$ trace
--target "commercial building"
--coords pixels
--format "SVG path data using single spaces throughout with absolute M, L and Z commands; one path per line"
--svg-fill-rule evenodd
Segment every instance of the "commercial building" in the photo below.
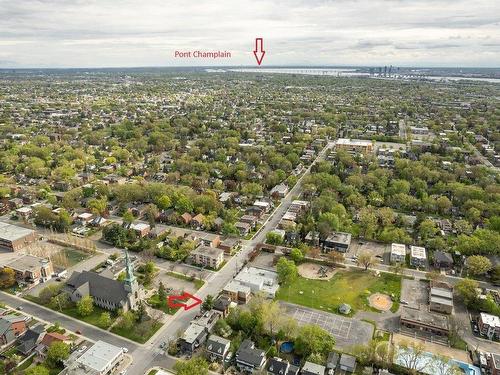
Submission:
M 344 150 L 351 154 L 364 153 L 371 153 L 374 151 L 374 147 L 373 142 L 368 140 L 350 139 L 341 138 L 337 140 L 335 147 L 336 150 Z
M 3 249 L 11 251 L 18 251 L 28 245 L 32 243 L 36 240 L 36 234 L 34 230 L 29 229 L 22 227 L 2 222 L 0 222 L 0 249 Z
M 430 291 L 429 300 L 430 310 L 441 313 L 450 314 L 453 312 L 453 294 L 452 290 L 444 288 L 436 287 L 431 287 Z
M 393 243 L 391 244 L 391 248 L 390 259 L 391 263 L 403 263 L 405 262 L 406 254 L 406 245 L 397 243 Z
M 500 339 L 500 317 L 489 314 L 484 313 L 480 313 L 478 320 L 478 327 L 482 335 L 486 336 L 487 338 L 492 340 L 496 340 Z
M 234 281 L 240 284 L 250 288 L 252 293 L 262 293 L 268 298 L 274 299 L 276 293 L 279 288 L 278 280 L 278 276 L 276 272 L 271 271 L 255 267 L 245 267 L 238 273 L 234 279 Z
M 492 353 L 487 357 L 487 361 L 488 365 L 491 375 L 500 375 L 500 354 Z
M 15 272 L 16 280 L 20 283 L 25 283 L 33 285 L 39 284 L 40 282 L 44 282 L 50 279 L 54 273 L 52 263 L 49 258 L 42 258 L 30 255 L 24 255 L 6 264 L 3 268 L 10 268 Z
M 86 351 L 74 362 L 65 370 L 66 374 L 77 375 L 101 375 L 110 374 L 119 366 L 123 359 L 123 349 L 103 341 L 97 341 L 93 346 Z
M 196 264 L 201 265 L 205 267 L 209 267 L 213 269 L 218 269 L 222 264 L 224 260 L 224 251 L 218 248 L 210 247 L 201 245 L 197 248 L 191 252 L 193 259 Z
M 415 246 L 411 246 L 410 259 L 410 264 L 415 267 L 425 267 L 427 258 L 426 255 L 426 251 L 424 247 Z
M 400 321 L 401 326 L 427 335 L 444 336 L 448 336 L 449 330 L 448 320 L 446 316 L 429 312 L 424 310 L 419 310 L 405 307 L 402 310 Z

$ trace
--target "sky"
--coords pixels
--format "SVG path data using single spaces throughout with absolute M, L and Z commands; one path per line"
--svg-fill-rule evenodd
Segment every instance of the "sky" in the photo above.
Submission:
M 240 65 L 256 66 L 253 51 L 256 37 L 263 37 L 265 54 L 262 66 L 282 65 L 427 66 L 472 67 L 500 67 L 500 0 L 244 0 L 94 0 L 0 0 L 0 68 L 28 68 L 170 66 Z M 215 59 L 174 58 L 175 51 L 227 51 L 231 53 L 231 59 Z

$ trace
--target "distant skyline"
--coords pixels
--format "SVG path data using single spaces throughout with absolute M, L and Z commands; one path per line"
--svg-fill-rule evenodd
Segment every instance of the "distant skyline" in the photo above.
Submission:
M 74 68 L 200 66 L 256 66 L 252 51 L 255 37 L 263 37 L 266 54 L 262 66 L 382 66 L 387 65 L 411 67 L 500 67 L 500 2 L 493 0 L 466 1 L 462 0 L 298 0 L 214 1 L 108 0 L 0 0 L 0 68 Z M 183 59 L 173 58 L 175 51 L 230 51 L 231 59 Z

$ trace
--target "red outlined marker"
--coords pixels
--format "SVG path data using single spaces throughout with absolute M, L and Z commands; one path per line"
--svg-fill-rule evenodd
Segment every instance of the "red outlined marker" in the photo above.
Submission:
M 186 292 L 185 292 L 181 295 L 176 295 L 168 296 L 167 303 L 168 301 L 168 306 L 171 308 L 175 308 L 182 307 L 186 311 L 193 308 L 198 305 L 202 303 L 202 300 Z M 187 303 L 190 299 L 194 300 L 195 301 L 190 304 Z M 185 301 L 187 302 L 185 303 L 179 302 L 176 301 Z
M 263 49 L 263 38 L 256 38 L 255 41 L 255 49 L 253 52 L 257 62 L 260 67 L 265 54 L 265 52 Z

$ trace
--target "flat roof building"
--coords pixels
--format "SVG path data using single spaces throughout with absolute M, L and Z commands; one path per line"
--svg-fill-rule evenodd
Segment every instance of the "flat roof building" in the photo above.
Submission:
M 12 251 L 17 251 L 28 245 L 36 240 L 36 234 L 34 230 L 2 222 L 0 222 L 0 248 Z
M 401 325 L 405 327 L 413 330 L 426 332 L 428 334 L 440 336 L 448 336 L 449 332 L 449 326 L 447 316 L 433 313 L 423 310 L 419 310 L 406 307 L 402 309 L 400 320 Z
M 424 247 L 415 246 L 411 246 L 410 255 L 410 264 L 416 267 L 424 267 L 426 264 L 427 257 L 426 256 L 426 251 Z
M 201 265 L 215 269 L 218 269 L 224 260 L 224 251 L 218 248 L 206 246 L 202 245 L 197 248 L 191 252 L 195 263 Z
M 360 153 L 371 153 L 374 151 L 374 147 L 373 142 L 368 140 L 352 139 L 341 138 L 337 140 L 335 147 L 337 150 L 340 149 L 345 150 L 351 154 Z
M 85 374 L 98 375 L 102 375 L 113 372 L 111 370 L 118 367 L 123 357 L 123 349 L 103 341 L 98 341 L 79 357 L 67 370 L 67 374 L 76 375 Z
M 397 243 L 393 243 L 392 242 L 391 247 L 390 261 L 394 263 L 400 263 L 405 262 L 406 254 L 406 245 Z

